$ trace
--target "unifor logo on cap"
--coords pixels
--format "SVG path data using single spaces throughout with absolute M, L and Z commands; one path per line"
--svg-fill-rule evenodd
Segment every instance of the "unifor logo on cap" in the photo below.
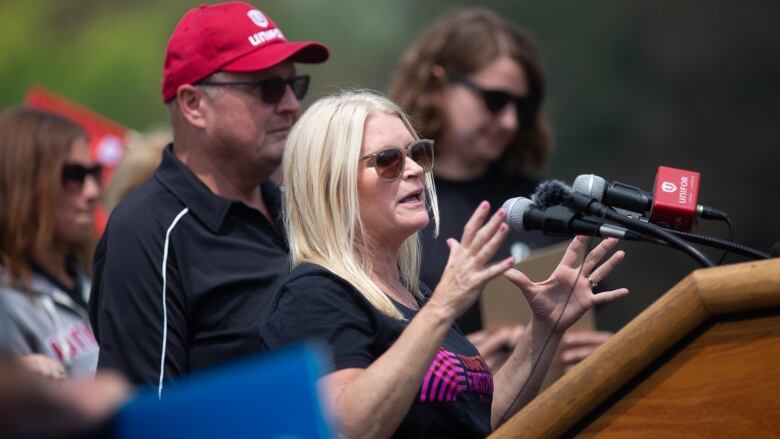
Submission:
M 260 10 L 254 9 L 255 10 L 250 10 L 247 14 L 250 19 L 258 26 L 264 28 L 268 26 L 268 20 Z
M 675 192 L 677 189 L 676 185 L 674 183 L 663 181 L 661 187 L 664 192 L 671 193 Z

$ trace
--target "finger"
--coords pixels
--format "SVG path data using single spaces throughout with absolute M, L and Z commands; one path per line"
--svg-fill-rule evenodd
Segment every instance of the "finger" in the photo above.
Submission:
M 615 238 L 606 238 L 599 243 L 586 257 L 583 263 L 583 273 L 590 273 L 593 269 L 604 257 L 619 241 Z
M 605 262 L 598 267 L 592 271 L 589 277 L 594 283 L 598 283 L 604 280 L 608 276 L 611 271 L 621 263 L 625 256 L 625 252 L 621 251 L 617 251 Z
M 463 235 L 460 242 L 462 246 L 469 247 L 476 234 L 485 220 L 489 212 L 490 204 L 486 201 L 482 201 L 474 212 L 464 227 Z
M 57 367 L 59 368 L 55 369 L 54 378 L 59 380 L 60 379 L 65 379 L 67 376 L 65 371 L 63 367 Z
M 517 286 L 524 292 L 529 291 L 533 284 L 533 283 L 530 279 L 517 269 L 511 268 L 504 273 L 504 276 Z
M 480 330 L 466 335 L 467 340 L 479 350 L 479 347 L 484 340 L 486 339 L 489 334 L 486 330 Z
M 456 239 L 452 238 L 447 238 L 446 242 L 450 250 L 450 258 L 455 253 L 461 248 L 461 245 Z
M 571 268 L 576 268 L 579 257 L 580 250 L 585 244 L 588 238 L 582 235 L 578 235 L 571 241 L 560 263 L 560 264 Z
M 492 355 L 496 353 L 505 351 L 514 347 L 512 340 L 512 331 L 510 328 L 504 327 L 490 334 L 484 342 L 479 348 L 479 352 L 484 356 L 487 355 Z
M 523 333 L 525 328 L 524 325 L 515 325 L 512 329 L 512 340 L 513 346 L 517 345 L 517 344 L 522 336 Z
M 471 243 L 470 247 L 478 251 L 484 250 L 486 245 L 501 231 L 501 235 L 506 235 L 506 231 L 508 230 L 508 226 L 504 224 L 504 220 L 506 217 L 506 211 L 501 208 L 494 213 L 490 219 L 477 233 Z M 489 257 L 483 261 L 489 260 L 491 258 Z
M 607 331 L 571 331 L 564 335 L 561 343 L 566 349 L 576 347 L 588 345 L 600 345 L 607 341 L 613 334 Z
M 483 265 L 493 257 L 504 242 L 508 234 L 509 227 L 505 223 L 500 223 L 488 242 L 480 245 L 476 258 L 478 264 Z M 477 238 L 474 242 L 475 245 L 479 245 Z
M 576 348 L 568 349 L 563 352 L 561 356 L 561 360 L 566 364 L 572 365 L 580 362 L 593 353 L 599 346 L 586 346 Z
M 630 292 L 627 288 L 620 288 L 622 289 L 610 290 L 612 291 L 601 292 L 592 296 L 592 304 L 595 305 L 605 303 L 626 295 Z
M 504 273 L 511 268 L 514 262 L 513 257 L 508 257 L 501 261 L 495 263 L 489 266 L 484 269 L 478 274 L 479 278 L 479 283 L 481 284 L 490 280 Z

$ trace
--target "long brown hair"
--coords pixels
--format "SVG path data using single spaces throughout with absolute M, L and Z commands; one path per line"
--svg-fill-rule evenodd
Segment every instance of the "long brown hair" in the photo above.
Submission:
M 480 8 L 464 8 L 453 10 L 434 21 L 404 53 L 390 82 L 389 94 L 411 117 L 421 137 L 441 140 L 446 123 L 441 94 L 444 83 L 433 74 L 433 66 L 442 66 L 450 77 L 475 73 L 502 56 L 509 56 L 524 68 L 529 82 L 529 93 L 535 104 L 531 114 L 521 127 L 517 137 L 497 162 L 501 164 L 503 174 L 508 176 L 529 171 L 538 171 L 546 164 L 552 145 L 548 126 L 541 113 L 545 90 L 538 54 L 530 38 L 524 30 L 504 20 L 489 10 Z
M 0 261 L 14 280 L 29 284 L 31 272 L 30 261 L 34 249 L 44 249 L 51 245 L 54 235 L 54 222 L 53 215 L 55 203 L 62 190 L 62 167 L 75 141 L 80 138 L 88 138 L 83 129 L 73 122 L 57 115 L 28 107 L 15 107 L 0 114 Z M 85 242 L 85 248 L 72 249 L 72 253 L 84 262 L 89 244 Z

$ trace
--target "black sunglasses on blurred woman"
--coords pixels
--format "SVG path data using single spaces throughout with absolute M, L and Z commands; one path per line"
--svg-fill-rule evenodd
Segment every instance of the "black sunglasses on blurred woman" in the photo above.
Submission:
M 62 170 L 62 180 L 63 186 L 69 187 L 73 185 L 80 187 L 84 182 L 87 176 L 90 175 L 95 179 L 98 184 L 101 184 L 102 166 L 98 164 L 91 166 L 86 166 L 79 164 L 64 164 Z
M 471 90 L 481 97 L 486 107 L 491 113 L 496 114 L 502 111 L 509 102 L 514 102 L 519 119 L 526 119 L 532 112 L 534 103 L 530 96 L 519 96 L 505 91 L 486 89 L 478 85 L 465 76 L 460 75 L 454 78 L 454 82 L 458 83 Z

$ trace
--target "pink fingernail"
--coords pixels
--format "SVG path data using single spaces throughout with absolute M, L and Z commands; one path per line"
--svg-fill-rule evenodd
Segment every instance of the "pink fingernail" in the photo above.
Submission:
M 489 207 L 489 203 L 486 201 L 482 201 L 479 207 L 482 209 L 487 209 Z

